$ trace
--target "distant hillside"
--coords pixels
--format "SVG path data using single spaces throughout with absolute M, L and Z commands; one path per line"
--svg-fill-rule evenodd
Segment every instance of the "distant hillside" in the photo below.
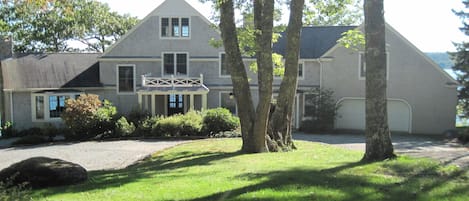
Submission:
M 450 69 L 453 67 L 453 63 L 448 54 L 444 52 L 432 52 L 430 53 L 424 53 L 428 56 L 438 64 L 441 68 L 446 69 Z

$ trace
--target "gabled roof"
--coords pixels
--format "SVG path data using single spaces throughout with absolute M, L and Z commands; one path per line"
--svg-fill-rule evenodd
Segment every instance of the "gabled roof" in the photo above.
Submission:
M 17 89 L 52 89 L 81 87 L 102 87 L 99 76 L 99 64 L 97 58 L 101 54 L 91 53 L 51 53 L 47 54 L 32 54 L 18 55 L 14 58 L 2 61 L 2 70 L 4 77 L 4 88 L 12 90 Z
M 329 50 L 337 44 L 337 40 L 341 38 L 343 33 L 349 30 L 357 28 L 355 26 L 314 26 L 310 27 L 303 27 L 302 30 L 300 42 L 300 59 L 315 59 L 319 58 L 325 54 Z M 282 32 L 281 37 L 278 42 L 274 44 L 273 49 L 274 52 L 284 55 L 286 50 L 286 32 Z

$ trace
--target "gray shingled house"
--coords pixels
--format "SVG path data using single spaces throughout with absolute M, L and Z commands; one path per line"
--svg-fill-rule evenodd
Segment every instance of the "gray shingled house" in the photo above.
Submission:
M 225 57 L 223 48 L 212 47 L 207 42 L 212 38 L 220 38 L 219 34 L 205 17 L 183 0 L 167 0 L 154 10 L 138 24 L 103 54 L 83 54 L 53 53 L 4 56 L 1 65 L 4 78 L 5 106 L 5 120 L 13 122 L 18 129 L 53 123 L 61 124 L 60 115 L 64 108 L 64 99 L 73 98 L 82 93 L 93 93 L 114 103 L 120 112 L 125 113 L 137 108 L 148 111 L 154 115 L 169 115 L 186 112 L 191 109 L 200 110 L 205 108 L 226 107 L 236 114 L 237 106 L 233 100 L 231 79 L 224 63 Z M 387 25 L 388 85 L 388 98 L 390 130 L 411 133 L 439 134 L 448 129 L 454 128 L 455 123 L 457 96 L 457 82 L 407 40 L 391 27 Z M 341 105 L 335 127 L 341 129 L 364 130 L 365 65 L 362 52 L 344 48 L 336 42 L 346 30 L 362 28 L 351 26 L 324 26 L 322 27 L 306 27 L 302 29 L 298 89 L 294 108 L 295 114 L 294 125 L 299 126 L 301 121 L 310 116 L 305 108 L 312 107 L 311 100 L 316 96 L 310 90 L 320 87 L 333 90 L 337 104 Z M 252 92 L 256 100 L 257 81 L 256 76 L 250 72 Z M 281 38 L 274 48 L 276 52 L 283 53 L 285 48 L 285 38 Z M 278 91 L 281 78 L 274 79 L 274 91 Z M 246 58 L 245 63 L 255 62 L 253 58 Z

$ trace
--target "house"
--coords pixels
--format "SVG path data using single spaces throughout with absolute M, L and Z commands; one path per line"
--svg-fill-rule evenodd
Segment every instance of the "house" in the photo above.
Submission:
M 74 54 L 62 53 L 15 55 L 2 60 L 2 70 L 4 78 L 5 106 L 5 120 L 13 122 L 18 129 L 53 123 L 60 124 L 60 115 L 64 108 L 65 99 L 74 98 L 83 93 L 93 93 L 111 101 L 121 113 L 127 113 L 134 109 L 146 110 L 153 115 L 169 115 L 186 112 L 192 109 L 199 110 L 207 108 L 224 107 L 236 114 L 237 107 L 233 97 L 231 79 L 224 63 L 225 57 L 223 48 L 215 48 L 208 43 L 212 38 L 219 39 L 220 34 L 203 15 L 183 0 L 167 0 L 154 10 L 103 54 Z M 454 128 L 455 123 L 457 96 L 457 82 L 442 70 L 432 61 L 391 27 L 387 26 L 386 31 L 387 37 L 388 73 L 389 121 L 391 130 L 410 133 L 440 134 L 445 130 Z M 344 48 L 336 43 L 343 33 L 351 29 L 361 29 L 354 26 L 323 26 L 319 27 L 306 27 L 302 29 L 298 88 L 294 109 L 294 124 L 297 128 L 302 120 L 310 115 L 304 112 L 316 95 L 311 93 L 312 89 L 321 87 L 331 89 L 340 108 L 336 124 L 336 129 L 357 130 L 364 130 L 365 65 L 362 52 Z M 252 96 L 257 100 L 257 80 L 254 73 L 250 72 Z M 283 53 L 285 48 L 284 36 L 274 47 L 275 52 Z M 274 79 L 274 92 L 278 91 L 281 79 Z M 246 58 L 245 63 L 255 62 L 253 58 Z

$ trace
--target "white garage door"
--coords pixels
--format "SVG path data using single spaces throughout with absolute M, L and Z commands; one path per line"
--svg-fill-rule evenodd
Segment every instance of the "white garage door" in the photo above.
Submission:
M 341 129 L 365 130 L 365 99 L 345 99 L 340 102 L 340 109 L 339 107 L 336 123 L 336 128 Z M 411 116 L 411 112 L 408 104 L 403 101 L 399 100 L 388 100 L 388 120 L 389 126 L 391 131 L 410 132 Z

